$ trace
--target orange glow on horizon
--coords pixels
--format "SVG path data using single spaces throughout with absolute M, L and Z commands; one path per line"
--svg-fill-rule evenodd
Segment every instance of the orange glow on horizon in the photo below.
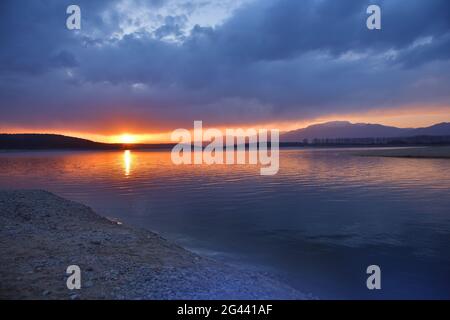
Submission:
M 333 114 L 321 117 L 299 120 L 282 121 L 248 124 L 213 125 L 206 120 L 203 121 L 203 130 L 210 128 L 216 128 L 224 132 L 228 128 L 241 128 L 245 130 L 253 128 L 279 129 L 281 133 L 306 127 L 310 125 L 333 121 L 349 121 L 353 123 L 372 123 L 403 128 L 413 128 L 424 127 L 443 122 L 450 122 L 450 106 L 437 107 L 433 106 L 428 107 L 418 106 L 392 110 L 386 109 L 381 109 L 364 112 L 348 114 Z M 42 129 L 22 127 L 9 128 L 3 122 L 2 128 L 0 133 L 37 133 L 58 134 L 86 139 L 93 141 L 107 143 L 133 144 L 140 143 L 175 143 L 175 141 L 171 141 L 171 132 L 179 127 L 170 128 L 166 131 L 147 133 L 142 131 L 138 133 L 125 133 L 109 134 L 52 129 Z M 186 125 L 185 129 L 193 133 L 193 120 L 190 125 Z
M 412 107 L 392 110 L 388 109 L 381 109 L 364 112 L 348 114 L 331 114 L 326 116 L 310 119 L 272 123 L 267 124 L 259 127 L 270 128 L 277 128 L 284 132 L 304 128 L 311 125 L 334 121 L 349 121 L 353 123 L 366 123 L 379 124 L 387 126 L 393 126 L 401 128 L 414 128 L 427 127 L 439 123 L 446 122 L 450 122 L 450 106 L 438 107 L 431 106 L 426 108 L 422 107 Z
M 126 144 L 133 144 L 137 142 L 137 140 L 136 136 L 129 134 L 122 134 L 118 139 L 117 143 L 118 142 Z
M 136 144 L 137 143 L 161 143 L 170 142 L 170 132 L 164 132 L 160 133 L 146 133 L 132 134 L 126 133 L 118 135 L 104 136 L 99 137 L 96 141 L 108 143 Z

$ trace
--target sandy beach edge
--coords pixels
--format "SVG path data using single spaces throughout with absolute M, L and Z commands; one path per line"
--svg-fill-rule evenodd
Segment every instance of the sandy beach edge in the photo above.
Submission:
M 306 299 L 311 297 L 300 292 L 281 282 L 261 273 L 240 269 L 200 256 L 172 243 L 152 232 L 118 224 L 100 216 L 87 206 L 62 198 L 44 190 L 0 190 L 0 245 L 2 254 L 0 260 L 0 299 Z M 66 283 L 68 276 L 65 271 L 69 265 L 78 265 L 81 270 L 81 289 L 68 290 Z
M 430 147 L 411 147 L 391 148 L 387 148 L 371 150 L 356 151 L 352 153 L 357 156 L 380 157 L 415 158 L 430 159 L 450 159 L 450 146 L 432 146 Z

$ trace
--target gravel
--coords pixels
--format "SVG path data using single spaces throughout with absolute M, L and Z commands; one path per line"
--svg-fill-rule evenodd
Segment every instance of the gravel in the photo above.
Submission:
M 0 247 L 1 251 L 0 266 L 0 299 L 7 299 L 208 299 L 303 299 L 307 296 L 276 280 L 265 275 L 229 266 L 197 255 L 180 247 L 149 231 L 129 227 L 99 216 L 88 207 L 41 190 L 0 190 Z M 81 289 L 69 290 L 66 285 L 66 268 L 70 265 L 78 265 L 81 270 Z

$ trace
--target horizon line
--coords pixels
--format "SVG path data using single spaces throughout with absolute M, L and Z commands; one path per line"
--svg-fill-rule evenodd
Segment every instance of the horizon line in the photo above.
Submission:
M 0 135 L 51 135 L 79 139 L 95 143 L 109 145 L 173 145 L 177 142 L 169 141 L 152 142 L 138 141 L 134 142 L 112 141 L 113 142 L 100 141 L 93 139 L 82 137 L 85 136 L 94 136 L 91 134 L 85 134 L 81 133 L 80 135 L 71 132 L 63 133 L 59 132 L 56 130 L 52 132 L 51 131 L 47 132 L 42 131 L 36 132 L 0 132 Z M 308 125 L 304 127 L 300 127 L 296 129 L 284 131 L 280 131 L 280 134 L 285 134 L 308 128 L 312 126 L 329 124 L 330 123 L 348 123 L 352 125 L 357 125 L 361 124 L 366 125 L 378 125 L 391 128 L 403 129 L 407 130 L 408 129 L 420 129 L 427 128 L 442 124 L 450 124 L 450 122 L 446 121 L 439 122 L 432 124 L 428 126 L 410 127 L 401 127 L 385 125 L 380 123 L 362 122 L 353 122 L 346 120 L 334 120 L 328 121 L 315 123 Z M 125 134 L 121 135 L 139 136 L 141 134 L 137 133 L 138 134 Z M 329 139 L 345 139 L 345 137 L 335 137 Z M 121 136 L 120 134 L 118 135 L 110 135 L 110 137 L 115 136 Z M 206 130 L 209 128 L 206 127 L 202 130 Z M 365 137 L 368 138 L 378 138 L 376 137 Z M 352 139 L 359 139 L 357 138 L 349 138 Z M 291 141 L 286 143 L 292 143 Z

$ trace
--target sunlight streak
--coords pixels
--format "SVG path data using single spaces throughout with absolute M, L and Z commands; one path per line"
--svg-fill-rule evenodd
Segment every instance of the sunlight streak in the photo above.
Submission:
M 129 150 L 125 150 L 124 153 L 124 172 L 126 177 L 128 177 L 130 175 L 132 162 L 131 151 Z

